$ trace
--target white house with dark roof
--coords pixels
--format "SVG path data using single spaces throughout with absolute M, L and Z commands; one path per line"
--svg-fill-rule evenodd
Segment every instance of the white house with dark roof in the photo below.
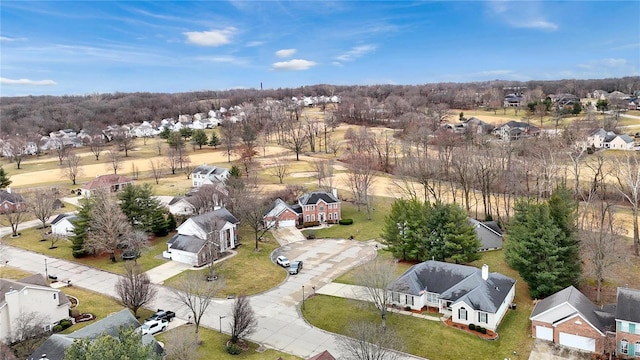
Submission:
M 507 311 L 515 296 L 515 280 L 499 273 L 490 273 L 487 264 L 480 269 L 474 267 L 437 261 L 427 261 L 413 266 L 391 284 L 389 290 L 391 294 L 391 304 L 398 306 L 419 310 L 426 307 L 437 308 L 440 313 L 451 316 L 452 322 L 466 325 L 473 324 L 495 331 Z
M 0 340 L 9 344 L 21 322 L 21 318 L 28 315 L 32 317 L 42 319 L 43 330 L 50 331 L 54 325 L 60 321 L 69 317 L 69 313 L 70 303 L 66 295 L 58 289 L 51 288 L 48 284 L 43 275 L 38 274 L 16 281 L 0 278 Z
M 619 135 L 612 131 L 607 131 L 602 128 L 593 131 L 587 138 L 587 142 L 583 145 L 586 147 L 592 146 L 597 149 L 605 149 L 628 150 L 634 150 L 634 140 L 629 136 L 625 134 Z
M 219 239 L 218 248 L 221 253 L 234 248 L 239 244 L 238 240 L 237 227 L 240 221 L 225 208 L 221 208 L 211 212 L 191 217 L 177 228 L 177 234 L 172 237 L 167 243 L 168 247 L 167 254 L 172 260 L 195 266 L 202 266 L 210 262 L 209 239 Z
M 199 187 L 206 184 L 218 184 L 224 182 L 229 175 L 229 169 L 215 166 L 211 165 L 204 164 L 197 167 L 193 170 L 191 174 L 192 182 L 192 187 Z
M 92 324 L 68 334 L 53 334 L 32 353 L 28 360 L 42 359 L 45 358 L 49 360 L 63 360 L 65 355 L 65 351 L 71 346 L 76 339 L 85 339 L 94 340 L 104 335 L 108 335 L 117 338 L 120 328 L 137 328 L 141 325 L 138 321 L 128 309 L 125 309 L 109 315 L 103 319 L 99 320 Z M 146 345 L 151 344 L 155 350 L 157 354 L 162 354 L 162 348 L 152 335 L 147 334 L 142 336 L 141 344 Z
M 75 227 L 74 222 L 77 218 L 77 215 L 72 213 L 68 213 L 64 214 L 60 214 L 55 217 L 51 222 L 51 233 L 64 236 L 70 236 L 74 234 Z

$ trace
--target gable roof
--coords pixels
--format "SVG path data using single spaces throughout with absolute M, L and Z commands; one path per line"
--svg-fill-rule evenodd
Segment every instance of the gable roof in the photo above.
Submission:
M 191 235 L 176 234 L 167 242 L 170 246 L 171 249 L 179 250 L 198 254 L 205 245 L 207 241 Z
M 615 320 L 623 320 L 638 323 L 640 324 L 640 290 L 624 288 L 619 287 L 617 290 L 617 303 L 615 315 Z
M 221 175 L 229 171 L 227 168 L 218 167 L 216 166 L 203 164 L 195 168 L 192 172 L 192 174 L 214 175 Z
M 199 227 L 203 229 L 207 229 L 213 221 L 220 219 L 233 224 L 238 224 L 240 221 L 225 208 L 223 207 L 208 213 L 202 214 L 189 218 L 196 223 Z
M 292 208 L 292 207 L 282 200 L 278 198 L 274 201 L 274 206 L 263 216 L 266 217 L 277 217 L 287 210 L 291 211 L 298 215 L 298 212 Z M 301 210 L 299 206 L 297 207 Z
M 576 311 L 561 318 L 556 320 L 554 323 L 562 321 L 575 315 L 579 315 L 587 321 L 594 327 L 603 334 L 607 331 L 607 328 L 610 324 L 610 317 L 607 312 L 594 304 L 583 294 L 572 285 L 538 302 L 535 306 L 530 318 L 532 320 L 536 317 L 563 304 L 568 304 Z
M 66 219 L 70 222 L 73 222 L 73 220 L 77 219 L 77 215 L 72 213 L 61 213 L 63 214 L 58 214 L 51 222 L 52 225 L 56 225 L 57 224 L 63 220 Z
M 624 141 L 624 142 L 628 144 L 629 143 L 633 143 L 634 141 L 629 135 L 625 134 L 621 135 L 616 136 L 618 137 Z
M 106 317 L 90 325 L 66 335 L 60 334 L 53 334 L 39 347 L 31 354 L 30 358 L 39 359 L 44 354 L 51 360 L 63 360 L 66 349 L 72 345 L 74 339 L 78 339 L 85 338 L 93 340 L 105 334 L 115 337 L 117 337 L 120 326 L 137 328 L 141 325 L 127 308 Z M 142 337 L 142 344 L 154 344 L 154 348 L 158 351 L 159 345 L 152 335 L 147 334 Z
M 61 290 L 51 288 L 42 274 L 36 274 L 17 281 L 0 278 L 0 304 L 5 303 L 5 294 L 11 290 L 20 291 L 28 287 L 46 290 L 60 294 L 58 297 L 58 305 L 63 305 L 69 303 L 68 299 Z
M 303 195 L 298 198 L 299 205 L 306 205 L 317 204 L 321 200 L 327 203 L 338 203 L 341 201 L 335 197 L 331 194 L 326 192 L 311 192 Z
M 307 359 L 308 360 L 336 360 L 335 357 L 328 351 L 326 350 L 318 354 Z
M 84 189 L 91 190 L 109 187 L 113 185 L 120 184 L 132 183 L 133 179 L 125 176 L 114 174 L 109 174 L 107 175 L 103 175 L 99 176 L 95 179 L 85 184 L 82 188 Z
M 481 222 L 477 220 L 472 218 L 468 218 L 468 222 L 473 226 L 477 236 L 480 241 L 481 245 L 479 250 L 483 250 L 494 249 L 502 248 L 503 242 L 503 238 L 502 233 L 499 229 L 496 222 Z
M 21 203 L 24 201 L 22 196 L 19 194 L 14 193 L 4 190 L 0 190 L 0 203 L 6 201 L 10 203 L 16 204 L 17 203 Z
M 490 273 L 487 280 L 483 280 L 481 270 L 475 267 L 430 260 L 413 266 L 391 284 L 391 290 L 418 296 L 424 291 L 439 294 L 439 298 L 455 302 L 463 301 L 475 309 L 495 313 L 501 305 L 511 289 L 515 284 L 515 280 L 498 273 Z

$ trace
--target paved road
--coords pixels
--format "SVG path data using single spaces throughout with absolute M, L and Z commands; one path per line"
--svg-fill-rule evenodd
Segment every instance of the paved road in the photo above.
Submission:
M 302 298 L 303 285 L 307 296 L 314 291 L 312 287 L 320 288 L 345 271 L 375 256 L 375 248 L 369 244 L 348 240 L 309 240 L 289 244 L 277 250 L 294 259 L 304 261 L 305 267 L 300 274 L 288 277 L 281 285 L 267 292 L 250 297 L 250 301 L 258 319 L 257 331 L 248 338 L 253 341 L 278 350 L 305 358 L 327 349 L 336 356 L 341 354 L 338 344 L 339 336 L 311 326 L 305 322 L 297 310 Z M 9 260 L 9 265 L 29 271 L 43 272 L 46 260 L 48 273 L 57 275 L 60 280 L 70 279 L 73 285 L 81 287 L 109 296 L 115 297 L 114 287 L 119 276 L 115 274 L 62 260 L 11 247 L 3 250 Z M 204 326 L 218 331 L 222 324 L 222 331 L 228 332 L 232 300 L 220 299 L 214 301 L 200 323 Z M 187 320 L 188 312 L 186 308 L 176 303 L 169 288 L 157 285 L 158 295 L 150 308 L 175 309 L 178 318 Z M 416 357 L 405 355 L 405 359 L 416 359 Z M 0 234 L 6 234 L 6 229 L 0 229 Z

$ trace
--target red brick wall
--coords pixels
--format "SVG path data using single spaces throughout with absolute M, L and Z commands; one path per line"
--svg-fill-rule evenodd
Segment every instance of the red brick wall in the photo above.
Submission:
M 638 334 L 631 334 L 627 332 L 623 332 L 618 330 L 616 332 L 616 345 L 619 349 L 619 345 L 622 340 L 626 340 L 631 344 L 635 345 L 637 341 L 640 341 L 640 335 Z M 635 348 L 635 353 L 637 357 L 640 350 L 640 349 Z M 636 324 L 637 329 L 640 325 Z
M 333 203 L 331 209 L 329 209 L 329 205 L 322 201 L 319 201 L 315 206 L 314 210 L 307 210 L 305 205 L 303 208 L 303 221 L 306 222 L 315 221 L 319 221 L 319 214 L 324 212 L 325 216 L 325 222 L 329 222 L 329 213 L 332 213 L 331 222 L 341 219 L 341 205 L 339 202 L 337 205 L 337 209 L 333 209 Z M 314 215 L 314 220 L 311 220 L 311 216 L 308 221 L 307 219 L 307 215 Z M 335 219 L 332 215 L 337 212 L 338 219 Z M 320 209 L 321 205 L 325 209 L 321 211 Z
M 533 337 L 536 338 L 537 338 L 536 330 L 536 326 L 543 326 L 549 328 L 553 328 L 551 325 L 551 324 L 538 321 L 532 321 L 532 330 L 531 332 Z
M 574 335 L 584 336 L 596 339 L 596 353 L 603 353 L 604 345 L 604 337 L 581 317 L 574 317 L 561 323 L 555 328 L 554 333 L 554 342 L 559 344 L 559 336 L 560 332 L 568 333 Z M 575 324 L 578 320 L 581 324 Z

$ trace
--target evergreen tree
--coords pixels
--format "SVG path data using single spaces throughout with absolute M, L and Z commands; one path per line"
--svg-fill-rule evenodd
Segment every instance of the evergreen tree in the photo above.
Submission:
M 395 258 L 406 260 L 418 260 L 424 257 L 423 253 L 424 249 L 419 247 L 424 237 L 425 223 L 428 203 L 422 203 L 415 199 L 410 200 L 398 199 L 392 205 L 390 213 L 386 216 L 382 236 Z
M 551 217 L 555 224 L 562 231 L 562 236 L 559 235 L 557 244 L 559 249 L 559 253 L 565 264 L 565 268 L 563 272 L 561 282 L 567 286 L 577 284 L 582 272 L 580 257 L 580 243 L 577 237 L 577 210 L 578 204 L 573 198 L 572 192 L 564 186 L 558 186 L 553 192 L 548 202 Z
M 159 136 L 161 139 L 168 140 L 171 134 L 171 130 L 167 127 L 163 127 L 163 128 L 159 134 Z
M 524 280 L 528 283 L 530 291 L 532 297 L 537 298 L 545 297 L 558 291 L 571 284 L 564 283 L 565 261 L 563 257 L 563 251 L 558 244 L 558 239 L 564 236 L 563 232 L 556 224 L 550 213 L 549 206 L 545 203 L 534 203 L 524 200 L 516 203 L 514 216 L 509 224 L 505 247 L 505 257 L 509 265 L 518 271 Z
M 221 142 L 217 135 L 216 131 L 215 130 L 212 134 L 208 144 L 210 146 L 214 146 L 212 147 L 217 148 L 217 146 L 221 144 Z
M 120 207 L 129 220 L 130 224 L 134 227 L 149 232 L 153 232 L 153 219 L 158 211 L 161 215 L 164 210 L 161 204 L 153 195 L 153 191 L 152 187 L 148 182 L 141 185 L 129 185 L 117 194 L 120 201 Z
M 169 213 L 167 219 L 168 231 L 174 231 L 177 227 L 177 222 L 174 215 L 171 213 Z
M 186 140 L 192 136 L 193 135 L 193 131 L 192 129 L 187 127 L 184 127 L 179 130 L 180 137 L 181 136 Z
M 234 178 L 240 178 L 242 175 L 242 173 L 239 167 L 235 165 L 233 165 L 230 170 L 229 173 L 229 177 Z
M 204 144 L 205 146 L 208 142 L 208 138 L 204 130 L 200 129 L 193 131 L 192 138 L 192 142 L 200 147 L 199 148 L 200 150 Z
M 469 222 L 467 215 L 463 209 L 455 203 L 449 204 L 436 204 L 436 208 L 440 206 L 446 207 L 446 216 L 445 220 L 439 227 L 444 228 L 444 258 L 449 258 L 456 263 L 468 263 L 479 259 L 480 257 L 478 250 L 481 245 L 474 228 Z
M 9 186 L 12 182 L 9 178 L 8 174 L 5 171 L 1 165 L 0 168 L 0 189 L 3 189 Z
M 152 215 L 150 229 L 155 235 L 160 237 L 165 236 L 169 233 L 169 224 L 162 211 L 155 211 Z
M 84 243 L 87 237 L 87 233 L 91 219 L 91 210 L 93 206 L 92 198 L 80 199 L 80 208 L 77 214 L 77 219 L 73 221 L 74 227 L 74 234 L 70 237 L 72 242 L 72 254 L 76 259 L 87 255 L 85 250 Z

